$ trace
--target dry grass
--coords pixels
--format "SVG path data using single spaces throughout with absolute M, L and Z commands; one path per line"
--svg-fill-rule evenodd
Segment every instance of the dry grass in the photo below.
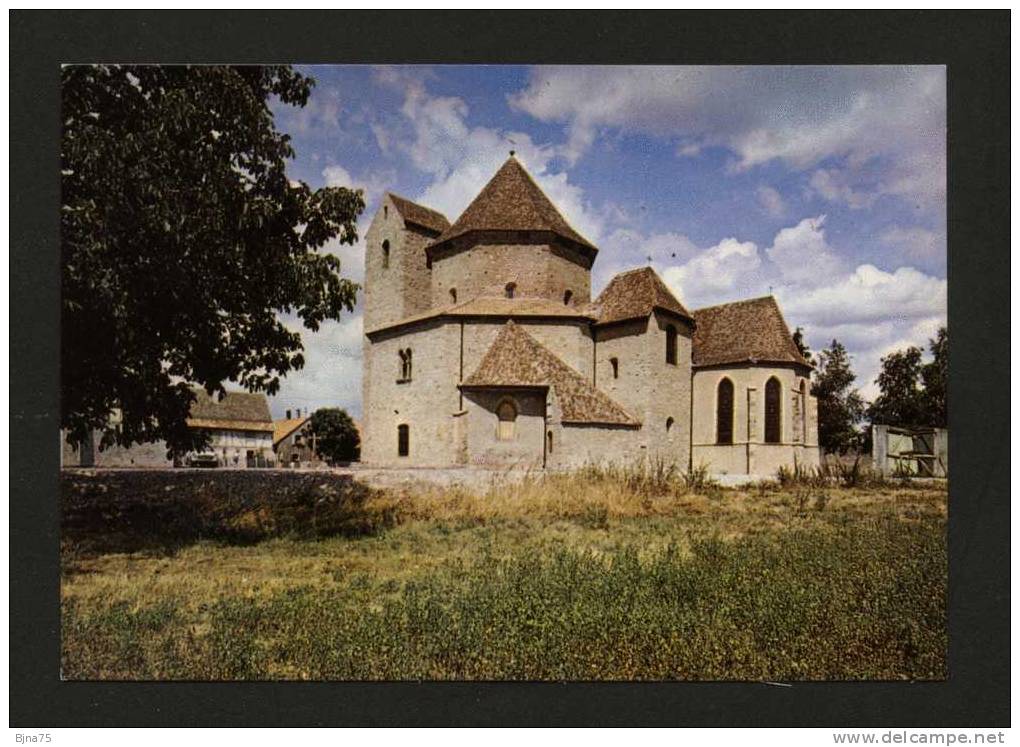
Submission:
M 642 573 L 671 573 L 685 563 L 704 564 L 705 548 L 720 540 L 736 554 L 723 566 L 740 571 L 743 556 L 766 569 L 783 562 L 786 583 L 814 583 L 808 566 L 799 572 L 795 563 L 822 563 L 830 546 L 869 576 L 846 582 L 870 585 L 874 569 L 936 546 L 921 538 L 945 534 L 946 490 L 939 487 L 916 488 L 893 485 L 867 489 L 781 487 L 771 482 L 738 490 L 703 484 L 695 490 L 682 474 L 636 474 L 632 471 L 592 470 L 573 474 L 532 475 L 522 480 L 498 480 L 481 490 L 427 487 L 371 492 L 359 507 L 369 516 L 388 516 L 387 523 L 359 536 L 280 537 L 247 544 L 202 540 L 169 549 L 158 544 L 133 552 L 81 553 L 69 542 L 63 555 L 64 669 L 68 677 L 159 677 L 452 676 L 518 676 L 491 663 L 463 670 L 460 662 L 428 659 L 428 670 L 401 670 L 399 652 L 383 653 L 372 647 L 398 645 L 387 626 L 404 625 L 427 589 L 442 609 L 485 619 L 515 594 L 532 594 L 515 586 L 483 599 L 474 587 L 493 572 L 493 582 L 525 563 L 557 590 L 559 574 L 591 576 L 590 561 L 603 562 L 610 579 L 622 562 L 631 569 L 617 583 L 651 584 Z M 336 615 L 347 608 L 386 618 L 379 628 L 363 628 L 345 644 L 315 639 L 316 615 Z M 226 661 L 207 671 L 200 662 L 221 638 L 255 625 L 266 626 L 252 643 L 252 651 L 275 651 L 262 660 Z M 687 665 L 690 676 L 754 676 L 768 667 L 753 641 L 743 641 L 754 669 L 720 661 L 700 670 L 696 655 Z M 896 675 L 886 652 L 880 664 L 840 670 L 798 638 L 807 653 L 806 671 L 825 672 L 832 666 L 836 676 Z M 276 638 L 273 608 L 301 631 L 300 636 L 314 636 L 293 651 Z M 343 646 L 368 646 L 376 660 L 359 669 L 336 649 Z M 585 614 L 600 616 L 599 604 L 615 605 L 608 586 L 603 596 L 586 601 Z M 542 669 L 540 656 L 527 671 L 539 677 L 562 672 L 577 677 L 575 669 Z M 889 561 L 853 549 L 873 537 Z M 852 632 L 889 621 L 846 619 L 842 626 Z M 427 641 L 440 631 L 401 630 L 408 641 Z M 635 676 L 661 676 L 660 663 L 643 670 L 619 669 Z M 905 566 L 903 577 L 942 583 Z M 311 665 L 321 655 L 335 658 L 335 666 Z M 938 641 L 938 629 L 922 629 L 924 641 Z M 655 642 L 630 640 L 639 655 Z M 925 648 L 926 673 L 938 652 Z M 732 599 L 732 614 L 741 614 L 742 599 Z M 245 609 L 260 610 L 258 621 L 247 619 Z M 620 619 L 621 630 L 632 636 L 627 617 Z M 922 671 L 904 663 L 906 677 Z M 761 601 L 783 610 L 782 599 Z M 611 676 L 613 672 L 591 672 L 589 677 Z M 776 672 L 792 671 L 778 660 Z M 908 635 L 893 631 L 861 635 Z M 468 660 L 474 649 L 462 640 Z M 384 635 L 376 643 L 360 637 Z M 541 614 L 570 614 L 548 609 Z

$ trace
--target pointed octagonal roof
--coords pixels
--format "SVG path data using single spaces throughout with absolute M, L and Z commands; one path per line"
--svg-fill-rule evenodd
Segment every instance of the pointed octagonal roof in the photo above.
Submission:
M 570 226 L 520 163 L 511 155 L 451 227 L 446 229 L 429 247 L 432 248 L 472 231 L 544 231 L 551 232 L 580 246 L 593 255 L 598 249 Z

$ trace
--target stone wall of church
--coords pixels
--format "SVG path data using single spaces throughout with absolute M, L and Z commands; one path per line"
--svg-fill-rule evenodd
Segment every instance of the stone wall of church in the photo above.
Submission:
M 638 436 L 622 442 L 628 444 L 627 450 L 618 455 L 618 460 L 627 461 L 645 458 L 662 459 L 686 470 L 690 458 L 691 344 L 692 329 L 688 325 L 670 316 L 657 312 L 649 318 L 596 328 L 596 386 L 625 408 L 643 424 Z M 676 365 L 666 362 L 666 329 L 671 324 L 677 329 Z M 617 443 L 622 441 L 614 435 L 610 440 Z
M 803 370 L 792 366 L 743 364 L 731 366 L 696 369 L 693 378 L 692 460 L 695 466 L 705 464 L 714 473 L 774 476 L 780 466 L 792 466 L 795 462 L 805 466 L 817 466 L 820 460 L 817 438 L 817 402 L 809 393 L 809 384 Z M 726 377 L 734 384 L 733 444 L 718 444 L 716 429 L 717 392 L 719 384 Z M 768 444 L 764 442 L 766 382 L 774 376 L 781 384 L 780 444 Z
M 468 464 L 484 466 L 541 468 L 543 464 L 543 442 L 545 426 L 546 393 L 537 391 L 517 391 L 480 390 L 464 392 L 464 405 L 466 412 L 467 446 Z M 503 432 L 504 439 L 500 437 L 500 427 L 497 410 L 503 402 L 512 405 L 517 415 L 511 427 Z
M 396 334 L 383 333 L 372 340 L 366 338 L 364 353 L 362 462 L 374 465 L 399 466 L 449 466 L 462 458 L 464 432 L 455 420 L 460 407 L 458 384 L 459 351 L 460 337 L 458 324 L 433 321 Z M 405 423 L 409 430 L 409 453 L 407 457 L 398 456 L 398 427 Z M 403 380 L 399 350 L 411 349 L 412 373 L 410 380 Z
M 458 303 L 480 296 L 504 297 L 508 283 L 515 284 L 515 297 L 539 297 L 562 303 L 566 292 L 571 292 L 571 305 L 582 305 L 590 302 L 590 269 L 579 262 L 576 254 L 555 244 L 479 244 L 468 248 L 456 247 L 442 251 L 433 256 L 431 276 L 433 307 L 445 306 L 452 302 L 451 290 L 455 288 Z

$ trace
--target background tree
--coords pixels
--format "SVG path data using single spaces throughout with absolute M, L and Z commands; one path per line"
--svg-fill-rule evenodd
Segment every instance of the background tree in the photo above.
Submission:
M 927 424 L 925 401 L 924 393 L 920 386 L 922 350 L 915 345 L 906 349 L 889 354 L 881 359 L 881 370 L 876 380 L 880 393 L 868 409 L 867 414 L 872 423 L 903 426 L 914 426 Z
M 361 192 L 342 188 L 312 189 L 288 179 L 284 166 L 294 154 L 287 135 L 276 131 L 269 101 L 304 107 L 315 82 L 286 66 L 257 67 L 96 65 L 62 68 L 62 159 L 61 254 L 62 264 L 61 421 L 72 442 L 80 444 L 90 429 L 104 429 L 103 444 L 165 440 L 173 454 L 200 447 L 206 440 L 185 426 L 196 383 L 212 394 L 230 380 L 252 391 L 277 392 L 281 375 L 303 366 L 301 337 L 280 322 L 279 313 L 293 313 L 311 330 L 353 308 L 358 285 L 340 277 L 338 257 L 316 251 L 332 239 L 351 244 L 357 240 L 355 219 L 365 207 Z M 123 412 L 119 429 L 107 428 L 112 409 Z
M 926 419 L 930 426 L 945 428 L 948 422 L 947 397 L 948 358 L 949 351 L 947 327 L 939 327 L 935 338 L 929 340 L 929 348 L 934 360 L 921 366 L 921 378 L 923 386 L 923 395 Z
M 814 363 L 811 350 L 810 349 L 804 338 L 803 328 L 798 326 L 795 330 L 792 337 L 795 344 L 801 355 L 810 363 Z
M 331 462 L 357 461 L 360 457 L 360 436 L 353 420 L 345 410 L 338 408 L 321 408 L 312 413 L 310 429 L 315 434 L 318 454 Z
M 860 447 L 860 433 L 857 427 L 865 412 L 865 402 L 853 385 L 856 379 L 850 364 L 850 358 L 844 346 L 833 338 L 831 345 L 817 354 L 817 366 L 811 392 L 818 399 L 818 432 L 819 444 L 826 453 L 842 453 Z

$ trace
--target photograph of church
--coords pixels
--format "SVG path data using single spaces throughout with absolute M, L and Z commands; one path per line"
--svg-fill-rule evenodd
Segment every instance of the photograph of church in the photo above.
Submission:
M 686 469 L 703 466 L 712 474 L 773 475 L 780 466 L 818 465 L 817 404 L 810 391 L 811 366 L 799 352 L 775 298 L 769 296 L 699 309 L 687 309 L 650 266 L 618 273 L 593 299 L 590 274 L 599 250 L 570 226 L 513 153 L 454 223 L 434 210 L 387 193 L 366 235 L 364 299 L 363 462 L 378 466 L 571 468 L 594 462 L 654 459 Z

